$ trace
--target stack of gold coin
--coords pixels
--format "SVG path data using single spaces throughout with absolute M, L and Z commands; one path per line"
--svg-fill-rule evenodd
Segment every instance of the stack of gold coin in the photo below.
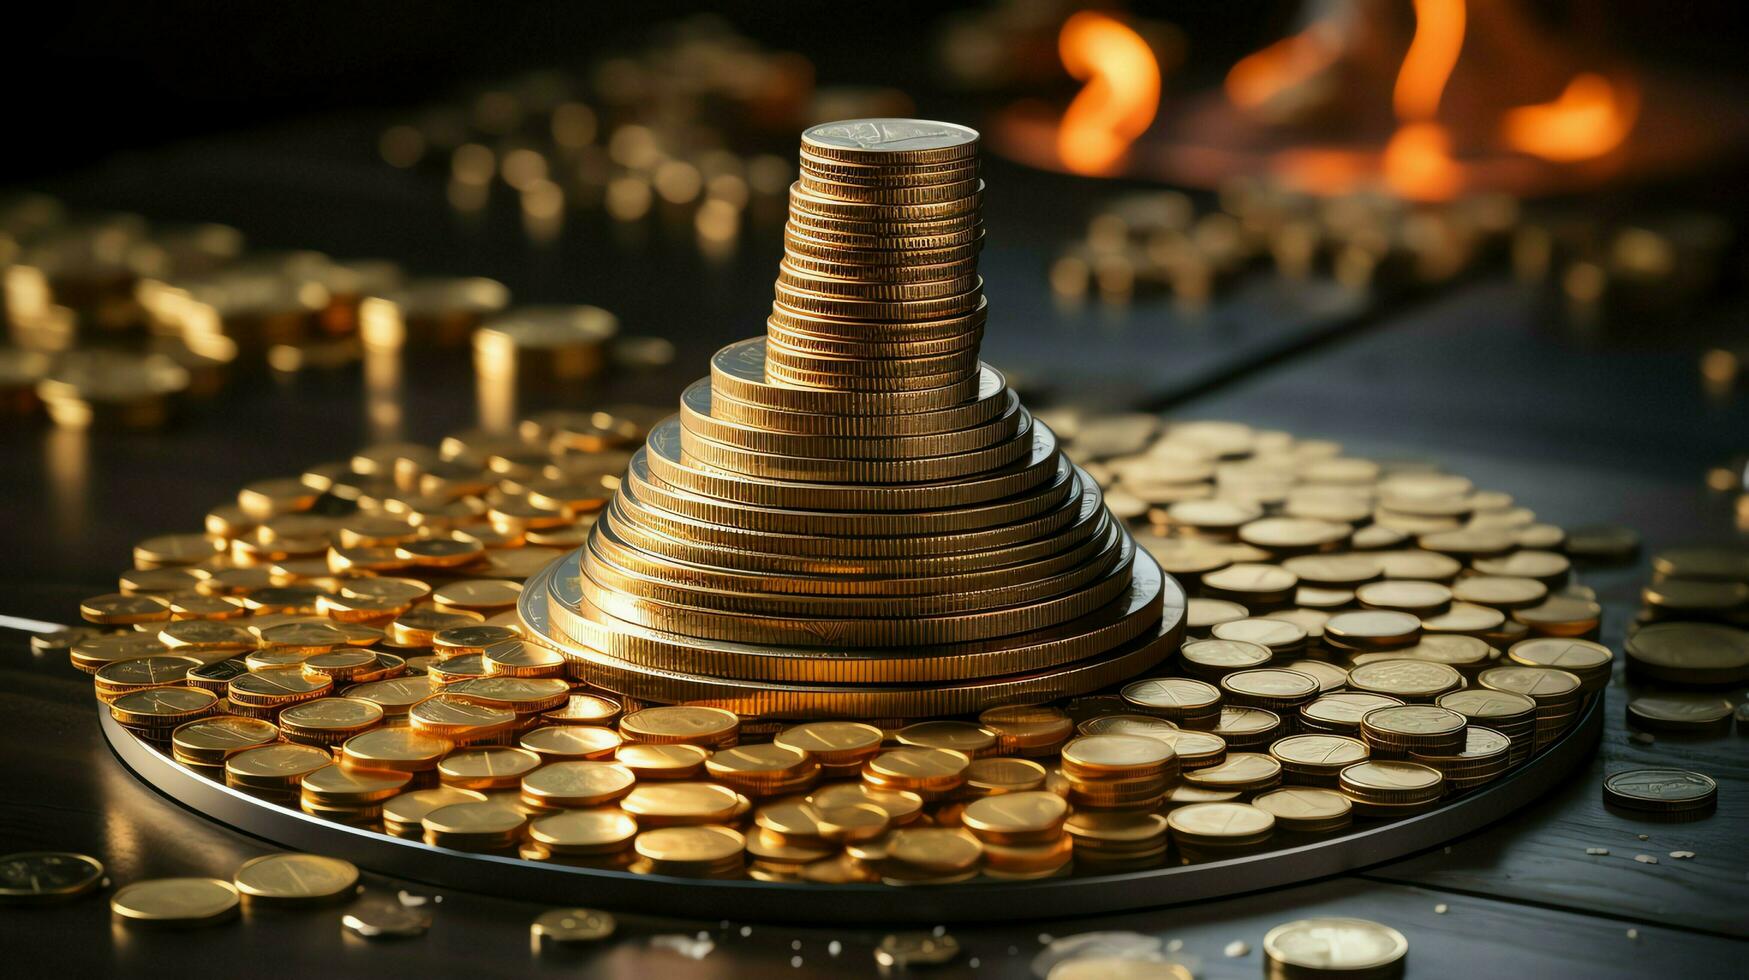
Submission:
M 941 800 L 957 792 L 965 783 L 972 760 L 963 753 L 954 750 L 925 747 L 902 747 L 881 752 L 862 765 L 862 781 L 874 789 L 911 792 L 927 802 Z
M 1073 858 L 1073 840 L 1063 828 L 1070 811 L 1067 802 L 1054 793 L 1034 790 L 987 797 L 968 804 L 961 816 L 961 825 L 984 844 L 984 872 L 986 876 L 1001 878 L 1041 878 L 1066 873 Z
M 551 678 L 562 677 L 565 672 L 565 661 L 562 655 L 550 649 L 516 640 L 495 643 L 482 653 L 488 675 L 530 678 Z
M 730 788 L 713 783 L 693 782 L 673 782 L 638 785 L 620 801 L 621 809 L 634 817 L 642 828 L 730 823 L 738 820 L 743 813 L 751 811 L 752 805 L 748 799 Z
M 458 802 L 434 808 L 425 814 L 421 820 L 424 841 L 429 845 L 485 853 L 501 853 L 512 850 L 520 840 L 526 823 L 525 815 L 513 807 L 489 801 L 485 802 Z
M 409 727 L 376 728 L 348 739 L 341 747 L 338 761 L 343 765 L 366 769 L 388 769 L 411 773 L 414 785 L 425 788 L 436 784 L 436 768 L 445 755 L 454 748 L 454 743 L 446 739 L 417 731 Z
M 706 770 L 713 779 L 751 798 L 773 797 L 804 793 L 819 781 L 822 765 L 808 752 L 794 747 L 773 742 L 753 745 L 742 745 L 716 751 L 706 762 Z
M 624 743 L 622 738 L 612 729 L 587 725 L 547 725 L 525 733 L 519 740 L 520 748 L 536 753 L 542 760 L 551 761 L 570 759 L 611 759 Z
M 1353 802 L 1355 815 L 1376 818 L 1389 818 L 1419 813 L 1436 806 L 1444 790 L 1443 778 L 1439 770 L 1419 763 L 1385 760 L 1371 760 L 1345 767 L 1339 775 L 1339 790 Z
M 1540 637 L 1520 641 L 1507 650 L 1507 657 L 1511 662 L 1522 666 L 1553 668 L 1565 671 L 1579 678 L 1582 692 L 1589 694 L 1599 691 L 1608 684 L 1613 666 L 1613 652 L 1602 644 L 1583 639 L 1563 637 Z
M 1165 818 L 1183 864 L 1194 863 L 1254 853 L 1269 841 L 1275 830 L 1275 817 L 1267 811 L 1248 804 L 1227 802 L 1193 804 L 1176 808 Z
M 1297 671 L 1280 668 L 1257 668 L 1232 672 L 1221 679 L 1220 688 L 1229 703 L 1259 707 L 1279 714 L 1296 712 L 1299 707 L 1315 699 L 1323 689 L 1321 683 L 1313 676 Z
M 1366 742 L 1359 738 L 1340 734 L 1306 733 L 1280 739 L 1271 744 L 1269 752 L 1280 764 L 1284 781 L 1289 783 L 1321 787 L 1336 787 L 1341 768 L 1369 759 L 1370 750 Z
M 1360 919 L 1326 917 L 1300 920 L 1275 927 L 1264 937 L 1265 973 L 1266 980 L 1314 980 L 1318 978 L 1344 977 L 1353 980 L 1396 980 L 1404 975 L 1403 961 L 1408 951 L 1407 939 L 1396 930 L 1378 923 Z
M 205 776 L 222 782 L 224 778 L 224 763 L 231 756 L 246 749 L 272 743 L 278 739 L 278 729 L 271 723 L 230 715 L 216 715 L 183 724 L 174 730 L 171 740 L 172 756 L 179 763 Z
M 568 696 L 566 704 L 556 709 L 544 712 L 541 717 L 546 724 L 563 725 L 610 726 L 615 724 L 622 713 L 622 707 L 619 702 L 596 693 L 573 693 Z
M 534 809 L 544 811 L 569 808 L 606 806 L 619 800 L 632 791 L 636 783 L 636 777 L 630 769 L 615 762 L 585 760 L 551 763 L 521 774 L 519 782 L 522 803 Z
M 1544 667 L 1505 666 L 1487 669 L 1477 676 L 1478 685 L 1489 690 L 1522 694 L 1536 701 L 1535 746 L 1539 748 L 1551 742 L 1565 730 L 1583 704 L 1583 682 L 1575 675 L 1567 671 Z
M 1220 764 L 1185 771 L 1182 777 L 1187 787 L 1245 795 L 1270 789 L 1281 783 L 1283 770 L 1282 762 L 1272 755 L 1252 752 L 1231 752 Z
M 383 801 L 381 815 L 384 830 L 394 836 L 410 839 L 423 839 L 424 829 L 421 822 L 426 814 L 435 809 L 454 803 L 488 801 L 484 793 L 450 787 L 437 787 L 404 791 Z
M 640 860 L 637 870 L 653 874 L 695 878 L 739 878 L 745 866 L 746 841 L 742 834 L 727 826 L 706 824 L 650 829 L 637 834 L 633 845 Z
M 173 686 L 192 686 L 186 678 L 190 670 L 202 664 L 194 657 L 160 655 L 110 663 L 99 669 L 94 676 L 94 687 L 99 701 L 110 702 L 121 695 L 136 691 Z
M 1272 815 L 1275 819 L 1276 832 L 1284 834 L 1325 834 L 1346 828 L 1352 823 L 1352 804 L 1346 796 L 1333 789 L 1289 786 L 1258 794 L 1250 801 L 1251 805 Z
M 1211 729 L 1219 723 L 1221 711 L 1221 690 L 1206 682 L 1186 677 L 1160 677 L 1136 681 L 1124 686 L 1121 693 L 1130 710 L 1163 718 L 1183 728 Z
M 1221 720 L 1212 732 L 1224 741 L 1231 750 L 1250 751 L 1265 747 L 1281 736 L 1286 728 L 1281 714 L 1263 708 L 1240 705 L 1227 705 L 1222 708 Z
M 883 880 L 891 884 L 940 884 L 967 880 L 976 876 L 986 848 L 977 837 L 964 829 L 944 827 L 912 827 L 895 830 L 874 842 L 883 855 L 877 862 Z M 852 845 L 851 854 L 864 853 L 858 845 Z
M 529 749 L 500 746 L 466 748 L 452 751 L 437 766 L 438 778 L 443 785 L 480 791 L 488 791 L 520 788 L 523 777 L 543 764 L 543 757 Z
M 353 736 L 380 725 L 386 715 L 382 706 L 374 702 L 362 699 L 342 697 L 326 697 L 293 705 L 279 712 L 278 723 L 280 734 L 286 741 L 323 746 L 337 746 Z
M 567 657 L 573 677 L 653 704 L 733 703 L 748 720 L 918 718 L 973 714 L 992 705 L 1037 702 L 1085 693 L 1137 675 L 1162 661 L 1177 641 L 1177 617 L 1165 619 L 1165 596 L 1178 592 L 1107 508 L 1094 479 L 1062 457 L 1055 434 L 1027 412 L 1001 376 L 977 360 L 986 307 L 975 265 L 982 234 L 976 132 L 950 123 L 871 118 L 813 126 L 802 137 L 802 175 L 791 191 L 786 243 L 765 336 L 726 347 L 712 359 L 710 376 L 683 391 L 678 414 L 655 425 L 577 551 L 529 582 L 520 600 L 525 640 L 552 646 Z M 637 731 L 629 714 L 621 729 L 630 741 L 687 740 Z
M 640 780 L 693 780 L 701 774 L 710 752 L 702 747 L 680 743 L 655 744 L 631 742 L 621 744 L 614 752 L 613 759 L 631 770 Z
M 513 715 L 511 733 L 520 735 L 544 724 L 540 716 L 545 712 L 568 704 L 570 685 L 565 679 L 548 677 L 486 676 L 466 679 L 445 686 L 444 695 L 449 698 L 464 700 L 481 706 L 511 711 Z
M 1298 720 L 1300 727 L 1306 730 L 1339 734 L 1357 734 L 1360 729 L 1360 722 L 1365 713 L 1376 708 L 1403 704 L 1402 699 L 1378 694 L 1342 691 L 1322 695 L 1299 709 Z
M 412 706 L 408 714 L 409 728 L 417 733 L 443 739 L 457 745 L 495 744 L 515 734 L 516 714 L 509 708 L 482 704 L 470 699 L 444 693 L 433 696 Z
M 225 785 L 286 806 L 296 806 L 303 776 L 334 763 L 330 751 L 313 746 L 278 743 L 247 749 L 230 756 L 225 763 Z
M 306 676 L 297 670 L 283 669 L 250 672 L 233 678 L 227 685 L 227 696 L 233 712 L 248 717 L 271 721 L 286 707 L 324 697 L 333 690 L 334 681 L 320 675 Z
M 1413 703 L 1432 703 L 1439 695 L 1463 686 L 1466 680 L 1455 668 L 1445 664 L 1411 659 L 1387 659 L 1359 664 L 1349 671 L 1347 686 L 1354 691 L 1382 694 Z
M 863 764 L 881 751 L 884 735 L 880 729 L 871 725 L 853 722 L 828 722 L 803 723 L 786 728 L 774 737 L 774 744 L 804 752 L 813 758 L 821 767 L 820 778 L 825 779 L 859 777 Z
M 346 697 L 371 701 L 382 707 L 387 717 L 404 720 L 412 706 L 437 693 L 440 687 L 429 676 L 416 675 L 355 684 L 343 691 Z
M 660 706 L 627 713 L 619 721 L 619 733 L 630 742 L 693 744 L 712 749 L 723 749 L 735 746 L 738 742 L 740 719 L 734 712 L 702 706 Z
M 1492 780 L 1503 774 L 1509 768 L 1511 740 L 1500 732 L 1477 726 L 1468 726 L 1466 730 L 1466 742 L 1462 752 L 1446 755 L 1411 751 L 1409 757 L 1411 761 L 1430 766 L 1440 771 L 1445 778 L 1446 790 L 1453 792 L 1462 791 Z
M 528 842 L 522 850 L 523 857 L 577 866 L 619 870 L 630 867 L 637 857 L 631 845 L 639 830 L 636 821 L 623 811 L 609 807 L 569 810 L 532 819 L 528 826 Z
M 1079 867 L 1101 871 L 1136 870 L 1157 866 L 1164 860 L 1168 846 L 1168 825 L 1166 817 L 1156 813 L 1107 810 L 1086 810 L 1073 813 L 1065 821 L 1064 830 L 1072 840 L 1075 859 Z
M 1188 675 L 1216 684 L 1225 676 L 1236 671 L 1262 667 L 1274 658 L 1269 648 L 1258 643 L 1240 640 L 1213 637 L 1184 643 L 1179 652 L 1180 666 Z M 1246 619 L 1234 622 L 1251 622 Z
M 1375 759 L 1405 759 L 1412 752 L 1440 755 L 1455 755 L 1463 750 L 1468 719 L 1457 711 L 1435 705 L 1408 704 L 1373 709 L 1362 717 L 1359 734 Z
M 1336 613 L 1324 625 L 1324 642 L 1339 651 L 1352 653 L 1402 649 L 1415 643 L 1420 636 L 1422 625 L 1418 617 L 1407 612 L 1388 610 L 1364 610 Z
M 372 824 L 381 818 L 383 801 L 401 792 L 410 782 L 411 774 L 389 770 L 365 770 L 333 764 L 305 773 L 300 782 L 300 806 L 304 812 L 339 822 L 357 825 Z
M 156 744 L 168 743 L 177 727 L 216 713 L 220 701 L 210 692 L 196 688 L 171 686 L 147 688 L 119 695 L 110 701 L 109 710 L 114 720 L 137 737 Z
M 1536 701 L 1527 695 L 1478 687 L 1449 693 L 1438 698 L 1437 705 L 1463 714 L 1472 726 L 1480 726 L 1498 732 L 1510 740 L 1509 765 L 1515 766 L 1528 759 L 1535 747 Z
M 1054 756 L 1075 732 L 1074 721 L 1063 710 L 1047 705 L 1013 705 L 988 709 L 980 713 L 978 720 L 981 726 L 996 733 L 999 739 L 998 751 L 1002 754 L 1029 757 Z
M 1179 779 L 1180 767 L 1177 752 L 1163 740 L 1139 735 L 1091 735 L 1078 737 L 1065 744 L 1061 755 L 1062 772 L 1069 782 L 1069 801 L 1079 808 L 1148 810 L 1158 805 L 1164 795 Z

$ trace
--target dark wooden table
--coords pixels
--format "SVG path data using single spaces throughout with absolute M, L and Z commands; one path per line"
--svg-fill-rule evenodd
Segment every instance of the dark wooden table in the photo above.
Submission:
M 1609 520 L 1641 529 L 1648 548 L 1733 539 L 1729 498 L 1706 490 L 1703 473 L 1746 448 L 1749 403 L 1702 394 L 1696 351 L 1743 320 L 1740 304 L 1684 325 L 1646 324 L 1637 334 L 1571 333 L 1546 312 L 1538 292 L 1491 278 L 1382 303 L 1311 287 L 1255 282 L 1201 323 L 1147 300 L 1123 314 L 1054 311 L 1042 275 L 1050 244 L 1088 206 L 1088 186 L 991 166 L 988 359 L 1054 400 L 1172 404 L 1171 418 L 1226 418 L 1340 441 L 1359 455 L 1436 460 L 1568 527 Z M 1118 928 L 1179 940 L 1200 977 L 1257 977 L 1263 932 L 1276 923 L 1311 914 L 1357 915 L 1390 923 L 1409 936 L 1411 977 L 1739 976 L 1749 945 L 1749 759 L 1744 735 L 1630 740 L 1623 709 L 1633 692 L 1619 672 L 1607 693 L 1608 730 L 1589 769 L 1506 821 L 1419 856 L 1300 886 L 1209 903 L 1086 920 L 1063 920 L 1041 907 L 1037 921 L 953 930 L 965 953 L 939 976 L 1025 976 L 1046 937 Z M 339 256 L 390 255 L 424 274 L 494 274 L 526 301 L 592 301 L 621 313 L 629 332 L 673 336 L 682 354 L 672 369 L 612 379 L 578 398 L 669 403 L 719 344 L 759 332 L 777 245 L 770 225 L 754 229 L 735 258 L 704 262 L 676 231 L 657 222 L 633 234 L 583 217 L 553 246 L 527 244 L 507 208 L 466 223 L 443 209 L 437 181 L 391 173 L 368 159 L 370 120 L 332 120 L 173 149 L 69 177 L 49 188 L 91 207 L 129 207 L 163 219 L 231 221 L 264 247 L 315 247 Z M 463 353 L 415 353 L 398 433 L 367 425 L 356 372 L 244 382 L 163 433 L 78 435 L 33 425 L 0 430 L 8 518 L 0 529 L 0 614 L 65 623 L 82 596 L 109 589 L 137 537 L 198 526 L 201 514 L 247 480 L 290 473 L 370 439 L 396 434 L 427 441 L 471 423 L 475 407 Z M 531 955 L 526 931 L 538 905 L 446 892 L 425 938 L 372 944 L 343 932 L 337 910 L 246 917 L 243 923 L 190 933 L 147 933 L 113 926 L 101 896 L 53 909 L 0 909 L 8 972 L 20 976 L 334 975 L 433 976 L 583 972 L 606 976 L 838 975 L 871 973 L 880 923 L 829 930 L 739 921 L 731 908 L 709 923 L 626 917 L 618 940 L 569 956 Z M 273 847 L 190 813 L 137 782 L 109 753 L 97 728 L 87 677 L 0 632 L 0 851 L 65 848 L 100 856 L 117 884 L 160 875 L 220 875 Z M 1646 764 L 1692 766 L 1721 782 L 1718 811 L 1694 823 L 1650 823 L 1604 810 L 1598 786 L 1604 773 Z M 1626 567 L 1581 572 L 1606 603 L 1605 640 L 1617 649 L 1647 572 L 1644 558 Z M 716 949 L 697 962 L 649 946 L 650 935 L 708 935 Z M 374 895 L 436 891 L 367 874 Z

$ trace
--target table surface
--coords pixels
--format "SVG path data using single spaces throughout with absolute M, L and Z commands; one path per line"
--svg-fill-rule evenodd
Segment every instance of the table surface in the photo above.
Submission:
M 1744 449 L 1749 403 L 1702 393 L 1695 353 L 1743 320 L 1740 305 L 1631 333 L 1563 327 L 1539 291 L 1493 278 L 1381 300 L 1259 278 L 1199 319 L 1147 298 L 1122 313 L 1054 310 L 1042 274 L 1052 241 L 1090 205 L 1089 186 L 993 165 L 989 168 L 987 287 L 993 307 L 985 358 L 1053 402 L 1171 405 L 1170 419 L 1223 418 L 1340 441 L 1356 455 L 1435 460 L 1567 527 L 1611 521 L 1640 529 L 1647 551 L 1631 566 L 1581 571 L 1605 603 L 1604 641 L 1617 649 L 1647 572 L 1645 555 L 1671 545 L 1732 540 L 1730 498 L 1706 490 L 1703 474 Z M 1026 976 L 1046 937 L 1130 929 L 1177 941 L 1199 977 L 1256 977 L 1266 929 L 1309 914 L 1354 915 L 1390 923 L 1410 939 L 1409 976 L 1725 976 L 1749 949 L 1749 740 L 1740 734 L 1631 740 L 1623 716 L 1631 686 L 1617 668 L 1601 747 L 1587 769 L 1509 819 L 1439 849 L 1335 878 L 1216 902 L 1100 917 L 953 928 L 964 953 L 938 976 Z M 717 345 L 760 331 L 777 245 L 772 226 L 754 229 L 734 258 L 707 263 L 660 220 L 635 231 L 584 216 L 547 247 L 525 241 L 510 208 L 468 222 L 443 209 L 439 180 L 389 171 L 368 158 L 369 120 L 332 120 L 163 150 L 69 177 L 49 188 L 84 206 L 139 209 L 154 218 L 234 222 L 258 245 L 399 258 L 420 274 L 493 274 L 525 301 L 594 302 L 619 312 L 631 333 L 673 336 L 681 354 L 671 369 L 615 377 L 571 398 L 669 403 Z M 356 371 L 241 384 L 164 432 L 79 434 L 16 424 L 0 432 L 9 519 L 0 530 L 0 614 L 65 623 L 82 596 L 110 589 L 136 538 L 190 527 L 245 480 L 290 473 L 371 438 L 433 439 L 474 419 L 465 355 L 452 351 L 412 355 L 409 386 L 396 416 L 368 421 Z M 246 917 L 243 923 L 183 934 L 115 927 L 100 896 L 57 908 L 0 910 L 6 953 L 27 974 L 173 975 L 247 961 L 251 975 L 579 972 L 605 976 L 850 975 L 872 972 L 879 924 L 829 929 L 737 921 L 690 922 L 626 915 L 616 940 L 567 955 L 531 954 L 526 929 L 540 906 L 419 886 L 366 874 L 367 890 L 380 899 L 403 888 L 441 900 L 428 936 L 378 945 L 345 933 L 336 910 Z M 189 812 L 133 779 L 102 742 L 86 679 L 57 658 L 33 657 L 21 633 L 0 630 L 0 851 L 67 849 L 100 856 L 116 883 L 172 874 L 229 877 L 240 862 L 274 848 Z M 1720 781 L 1719 809 L 1695 823 L 1646 823 L 1602 808 L 1602 774 L 1643 765 L 1691 766 Z M 695 961 L 648 942 L 653 935 L 708 936 L 715 950 Z

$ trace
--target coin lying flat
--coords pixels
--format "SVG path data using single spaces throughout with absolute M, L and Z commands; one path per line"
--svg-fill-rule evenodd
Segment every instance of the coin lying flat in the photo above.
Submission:
M 20 852 L 0 857 L 0 904 L 48 904 L 70 900 L 89 893 L 103 882 L 104 866 L 94 858 L 70 852 Z
M 119 889 L 111 899 L 111 909 L 115 916 L 133 923 L 179 927 L 203 926 L 221 922 L 235 914 L 239 901 L 238 892 L 231 883 L 211 878 L 164 878 L 134 883 Z
M 1264 953 L 1276 976 L 1304 976 L 1365 975 L 1379 977 L 1400 975 L 1403 960 L 1408 953 L 1408 942 L 1401 932 L 1381 924 L 1358 918 L 1323 917 L 1299 920 L 1275 927 L 1266 934 L 1263 943 Z
M 420 910 L 386 902 L 372 902 L 348 911 L 341 920 L 344 928 L 357 935 L 368 939 L 389 938 L 407 938 L 422 935 L 430 928 L 431 916 Z
M 240 867 L 234 877 L 234 886 L 251 903 L 299 905 L 320 903 L 349 897 L 356 889 L 359 873 L 355 866 L 343 860 L 310 854 L 273 854 L 250 860 Z
M 1625 809 L 1650 812 L 1681 812 L 1704 809 L 1713 805 L 1717 797 L 1717 784 L 1711 777 L 1691 771 L 1675 769 L 1637 769 L 1614 774 L 1606 778 L 1603 785 L 1604 802 Z
M 1645 695 L 1632 699 L 1627 706 L 1627 718 L 1630 725 L 1644 730 L 1682 732 L 1723 730 L 1729 727 L 1733 709 L 1731 701 L 1718 697 L 1673 695 Z
M 611 937 L 616 929 L 616 920 L 611 914 L 599 910 L 583 908 L 551 909 L 540 914 L 532 923 L 530 929 L 532 941 L 538 946 L 545 943 L 566 944 L 579 944 L 597 942 Z

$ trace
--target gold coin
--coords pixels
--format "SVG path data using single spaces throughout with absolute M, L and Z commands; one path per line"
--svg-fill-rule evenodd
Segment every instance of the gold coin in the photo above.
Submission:
M 658 826 L 665 823 L 706 824 L 731 819 L 740 804 L 739 794 L 725 786 L 708 783 L 674 782 L 676 783 L 638 785 L 620 802 L 621 809 L 638 819 L 641 826 Z M 582 763 L 566 763 L 562 765 L 582 765 Z
M 838 783 L 816 789 L 806 799 L 825 813 L 841 807 L 871 804 L 885 811 L 894 825 L 904 825 L 916 819 L 922 811 L 923 801 L 921 797 L 909 791 L 876 787 L 861 783 Z
M 1274 816 L 1278 826 L 1285 830 L 1324 829 L 1347 820 L 1351 810 L 1351 804 L 1347 797 L 1334 790 L 1304 787 L 1284 787 L 1259 794 L 1251 800 L 1250 804 Z
M 225 762 L 227 783 L 267 789 L 295 788 L 304 776 L 332 763 L 332 756 L 322 749 L 312 746 L 282 743 L 246 749 L 231 756 Z
M 1416 616 L 1405 612 L 1384 610 L 1335 613 L 1325 624 L 1325 635 L 1328 640 L 1357 647 L 1372 648 L 1406 644 L 1420 632 L 1422 624 Z
M 438 807 L 425 814 L 421 822 L 427 834 L 452 835 L 459 837 L 492 837 L 513 834 L 524 826 L 526 819 L 523 814 L 512 808 L 495 802 L 459 802 Z
M 1404 959 L 1409 945 L 1401 932 L 1375 922 L 1353 918 L 1321 917 L 1294 921 L 1271 929 L 1264 938 L 1263 947 L 1273 975 L 1276 970 L 1289 970 L 1336 974 L 1345 973 L 1383 976 Z
M 238 892 L 231 883 L 212 878 L 166 878 L 138 882 L 124 886 L 111 897 L 110 906 L 115 916 L 133 923 L 172 926 L 201 926 L 223 921 L 235 913 L 239 902 Z
M 110 715 L 120 724 L 167 733 L 183 723 L 197 719 L 214 711 L 219 699 L 209 691 L 188 687 L 159 687 L 125 693 L 110 701 Z
M 1357 730 L 1361 720 L 1365 713 L 1376 708 L 1404 704 L 1401 699 L 1385 695 L 1360 692 L 1336 692 L 1323 695 L 1300 708 L 1300 716 L 1303 721 L 1350 731 Z
M 88 856 L 69 852 L 22 852 L 0 856 L 0 904 L 50 904 L 75 898 L 88 893 L 104 882 L 104 869 L 102 863 Z
M 1564 703 L 1579 695 L 1582 683 L 1578 677 L 1566 671 L 1548 668 L 1514 666 L 1490 668 L 1477 675 L 1477 682 L 1484 688 L 1526 695 L 1536 700 L 1538 704 Z
M 410 781 L 409 773 L 384 770 L 365 770 L 330 764 L 305 774 L 298 783 L 305 801 L 328 806 L 355 806 L 379 802 L 399 793 Z
M 776 744 L 800 750 L 811 755 L 827 765 L 856 764 L 879 750 L 884 738 L 883 732 L 874 726 L 855 722 L 824 721 L 806 723 L 786 728 L 773 737 Z
M 634 847 L 639 855 L 666 865 L 710 865 L 734 859 L 743 853 L 746 843 L 741 834 L 729 828 L 720 826 L 685 826 L 660 828 L 641 832 L 634 841 Z
M 576 944 L 598 942 L 613 936 L 617 922 L 610 913 L 592 909 L 575 908 L 549 910 L 540 914 L 531 925 L 531 938 L 536 943 Z
M 632 771 L 641 779 L 691 779 L 701 773 L 710 754 L 709 750 L 702 747 L 683 743 L 645 743 L 632 742 L 621 744 L 613 754 L 614 760 Z
M 969 722 L 945 720 L 914 723 L 900 729 L 892 735 L 896 741 L 903 745 L 942 748 L 960 752 L 974 759 L 996 752 L 999 738 L 996 732 Z
M 542 764 L 543 760 L 541 756 L 527 749 L 495 746 L 480 748 L 460 749 L 450 753 L 439 762 L 437 768 L 439 779 L 445 784 L 462 788 L 479 790 L 508 788 L 520 785 L 522 778 Z
M 565 705 L 543 713 L 543 720 L 559 724 L 610 725 L 616 721 L 622 712 L 621 704 L 602 695 L 571 693 Z
M 1463 685 L 1463 676 L 1447 664 L 1405 659 L 1390 659 L 1363 664 L 1349 671 L 1348 686 L 1358 691 L 1383 694 L 1413 701 L 1429 701 L 1440 694 Z
M 288 853 L 262 856 L 246 862 L 236 872 L 233 883 L 237 891 L 250 902 L 297 904 L 316 903 L 350 897 L 357 888 L 359 870 L 347 861 L 318 855 Z
M 1248 804 L 1230 803 L 1201 803 L 1175 808 L 1165 819 L 1174 836 L 1194 843 L 1216 843 L 1250 841 L 1267 837 L 1273 830 L 1275 819 L 1270 813 Z
M 529 837 L 557 853 L 579 855 L 615 853 L 629 847 L 638 830 L 636 821 L 622 811 L 610 807 L 579 810 L 571 810 L 534 819 L 529 824 Z
M 87 621 L 103 625 L 130 625 L 168 620 L 171 614 L 167 602 L 156 595 L 132 595 L 118 593 L 91 597 L 82 602 L 80 612 Z
M 466 742 L 501 733 L 514 725 L 516 715 L 510 710 L 440 693 L 413 706 L 408 713 L 409 724 L 416 733 Z
M 983 846 L 977 838 L 962 830 L 942 827 L 904 828 L 891 832 L 887 852 L 889 865 L 926 874 L 952 875 L 976 867 L 983 853 Z
M 1191 785 L 1206 788 L 1252 791 L 1269 788 L 1281 780 L 1282 764 L 1272 756 L 1256 753 L 1229 753 L 1220 764 L 1199 768 L 1184 774 L 1185 781 Z
M 1171 746 L 1159 739 L 1145 736 L 1112 734 L 1084 736 L 1073 739 L 1064 745 L 1061 756 L 1064 766 L 1092 776 L 1115 777 L 1128 774 L 1145 774 L 1159 771 L 1173 760 L 1175 753 Z
M 660 743 L 673 742 L 706 745 L 733 745 L 741 720 L 732 712 L 715 708 L 687 705 L 646 708 L 623 716 L 619 723 L 620 733 L 629 740 Z
M 1341 773 L 1342 786 L 1346 789 L 1351 787 L 1358 791 L 1419 796 L 1423 794 L 1436 795 L 1443 780 L 1438 770 L 1421 764 L 1381 760 L 1372 760 L 1345 767 Z
M 356 684 L 346 689 L 345 697 L 371 701 L 383 707 L 387 715 L 405 715 L 411 706 L 432 696 L 438 691 L 438 686 L 430 677 L 421 675 L 382 680 Z
M 569 758 L 600 759 L 612 757 L 622 745 L 623 740 L 616 732 L 603 727 L 583 725 L 559 725 L 539 728 L 524 734 L 519 741 L 520 747 L 538 754 L 541 758 L 550 761 Z
M 522 589 L 521 583 L 502 579 L 470 579 L 445 584 L 435 589 L 430 596 L 438 608 L 445 611 L 463 611 L 486 612 L 494 611 L 514 605 Z
M 1630 666 L 1638 673 L 1650 678 L 1680 684 L 1726 685 L 1740 683 L 1749 678 L 1749 632 L 1716 623 L 1651 623 L 1631 634 L 1625 644 Z
M 401 771 L 418 772 L 434 769 L 440 759 L 454 747 L 452 741 L 406 728 L 381 728 L 351 737 L 341 747 L 341 764 L 369 769 L 391 769 Z
M 885 751 L 867 761 L 862 768 L 865 778 L 878 780 L 886 787 L 905 790 L 928 789 L 958 785 L 963 779 L 971 760 L 969 756 L 955 750 L 929 747 L 909 747 Z
M 278 736 L 278 728 L 267 721 L 224 715 L 197 720 L 180 726 L 172 733 L 172 748 L 178 760 L 203 765 L 221 765 L 228 757 L 246 749 L 274 742 Z
M 987 797 L 968 804 L 961 818 L 966 828 L 986 842 L 1014 844 L 1046 842 L 1058 835 L 1069 812 L 1068 804 L 1058 794 L 1042 791 L 1024 791 Z
M 1366 760 L 1369 754 L 1367 746 L 1361 739 L 1344 736 L 1317 734 L 1300 734 L 1280 739 L 1270 744 L 1269 753 L 1283 763 L 1323 771 L 1334 771 L 1340 767 Z
M 386 823 L 417 826 L 426 814 L 439 807 L 462 802 L 486 802 L 487 798 L 483 793 L 452 787 L 445 786 L 402 793 L 385 801 L 383 805 L 383 817 Z

